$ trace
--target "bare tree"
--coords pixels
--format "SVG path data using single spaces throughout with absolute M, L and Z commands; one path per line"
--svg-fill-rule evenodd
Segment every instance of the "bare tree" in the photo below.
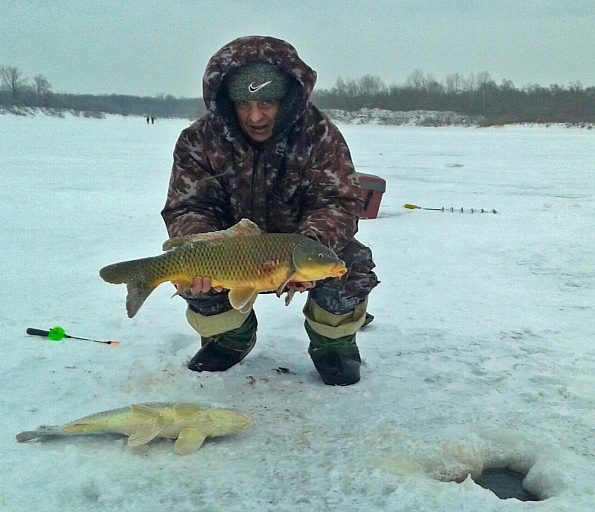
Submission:
M 336 80 L 336 84 L 331 90 L 337 94 L 343 96 L 353 96 L 357 95 L 357 86 L 354 80 L 350 79 L 344 80 L 340 77 Z
M 422 70 L 416 69 L 409 75 L 406 81 L 406 86 L 416 90 L 433 91 L 439 91 L 443 90 L 443 86 L 439 83 L 433 75 L 429 73 L 424 74 Z
M 514 84 L 511 80 L 507 79 L 503 79 L 501 83 L 500 88 L 504 90 L 514 90 L 515 88 Z
M 478 88 L 484 87 L 487 85 L 495 84 L 494 83 L 488 71 L 482 71 L 484 72 L 480 72 L 477 76 L 477 82 Z
M 11 93 L 14 101 L 18 96 L 20 91 L 26 84 L 27 79 L 22 77 L 22 72 L 15 67 L 0 66 L 0 81 L 2 84 L 3 88 L 7 88 Z
M 462 91 L 464 87 L 464 80 L 462 76 L 458 72 L 447 76 L 445 81 L 446 87 L 447 92 L 452 93 L 457 93 Z
M 423 71 L 419 69 L 416 69 L 409 75 L 406 81 L 406 86 L 411 88 L 420 90 L 425 88 L 426 82 Z
M 358 87 L 358 94 L 366 96 L 371 96 L 376 95 L 386 90 L 386 87 L 380 78 L 376 76 L 366 75 L 359 78 L 357 83 Z
M 477 75 L 477 90 L 480 95 L 482 104 L 482 112 L 485 112 L 488 104 L 488 101 L 492 95 L 496 86 L 495 82 L 491 78 L 490 74 L 486 70 Z
M 437 81 L 432 75 L 428 74 L 426 77 L 426 80 L 425 89 L 430 92 L 434 94 L 440 94 L 444 92 L 444 86 Z
M 38 106 L 45 107 L 47 106 L 48 97 L 50 96 L 51 92 L 52 86 L 45 76 L 43 74 L 39 74 L 34 76 L 33 80 L 35 84 L 35 90 L 37 97 L 38 102 Z
M 472 72 L 464 82 L 464 89 L 467 91 L 473 91 L 476 89 L 476 85 L 477 85 L 475 76 Z

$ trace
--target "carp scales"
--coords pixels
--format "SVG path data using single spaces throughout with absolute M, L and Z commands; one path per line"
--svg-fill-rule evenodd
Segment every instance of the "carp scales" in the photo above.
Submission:
M 40 426 L 38 430 L 21 432 L 15 438 L 20 442 L 25 442 L 39 437 L 108 434 L 122 434 L 128 436 L 128 445 L 133 447 L 145 444 L 157 437 L 176 439 L 174 450 L 181 455 L 188 455 L 198 450 L 207 438 L 227 435 L 250 428 L 254 422 L 249 415 L 231 410 L 223 409 L 213 409 L 191 403 L 145 403 L 108 411 L 87 416 L 61 426 Z
M 347 272 L 345 265 L 332 250 L 309 238 L 296 234 L 264 234 L 257 225 L 245 218 L 227 230 L 170 239 L 162 246 L 166 252 L 158 256 L 116 263 L 100 269 L 100 275 L 106 282 L 114 284 L 127 284 L 126 308 L 129 318 L 134 317 L 151 292 L 160 284 L 169 281 L 178 287 L 178 294 L 189 290 L 195 277 L 209 277 L 213 288 L 220 287 L 229 290 L 229 300 L 232 307 L 243 312 L 249 311 L 260 292 L 275 291 L 279 297 L 290 282 L 306 282 L 341 276 Z M 292 298 L 288 293 L 286 304 Z

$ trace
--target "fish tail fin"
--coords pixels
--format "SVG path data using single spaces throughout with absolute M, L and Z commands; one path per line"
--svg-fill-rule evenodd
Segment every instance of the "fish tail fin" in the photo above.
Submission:
M 145 271 L 147 263 L 147 259 L 141 259 L 122 262 L 113 264 L 105 267 L 100 270 L 100 275 L 103 280 L 109 283 L 116 284 L 127 284 L 127 288 L 128 294 L 126 300 L 126 307 L 129 318 L 134 317 L 144 302 L 150 294 L 156 287 L 158 283 L 152 283 L 147 280 Z
M 116 263 L 102 268 L 99 273 L 102 279 L 107 282 L 113 284 L 126 284 L 134 280 L 138 280 L 141 272 L 141 268 L 145 261 L 141 259 L 139 260 L 133 260 Z
M 126 309 L 129 318 L 133 318 L 147 298 L 155 288 L 155 286 L 151 286 L 145 283 L 132 282 L 127 285 Z
M 18 442 L 25 442 L 41 437 L 46 436 L 55 435 L 59 433 L 59 427 L 49 426 L 42 426 L 37 430 L 29 431 L 25 431 L 17 434 L 16 438 Z
M 17 434 L 16 438 L 18 442 L 26 442 L 35 438 L 40 437 L 41 434 L 37 431 L 26 431 L 18 434 Z

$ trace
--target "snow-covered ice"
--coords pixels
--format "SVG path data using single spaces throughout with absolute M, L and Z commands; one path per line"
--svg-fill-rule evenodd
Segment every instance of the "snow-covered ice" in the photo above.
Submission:
M 595 130 L 514 126 L 505 128 L 342 126 L 359 171 L 383 177 L 388 182 L 378 219 L 361 221 L 358 238 L 373 248 L 381 284 L 371 295 L 370 310 L 377 319 L 357 337 L 364 361 L 361 383 L 345 388 L 324 386 L 309 360 L 301 310 L 305 297 L 297 296 L 289 307 L 272 295 L 259 298 L 255 307 L 260 321 L 258 346 L 241 364 L 222 374 L 192 373 L 184 365 L 198 348 L 198 337 L 184 320 L 184 300 L 171 298 L 171 285 L 159 286 L 133 320 L 125 316 L 125 287 L 105 284 L 98 276 L 98 268 L 117 261 L 158 254 L 166 235 L 159 213 L 164 202 L 175 141 L 186 120 L 160 120 L 150 126 L 140 117 L 62 118 L 0 115 L 0 203 L 2 207 L 2 359 L 0 376 L 1 448 L 0 510 L 12 511 L 324 511 L 591 511 L 595 495 Z M 236 408 L 253 415 L 256 426 L 244 433 L 208 441 L 194 456 L 178 457 L 167 439 L 131 450 L 120 436 L 64 438 L 19 444 L 14 435 L 42 424 L 60 424 L 88 414 L 136 403 L 156 401 L 189 402 Z M 487 468 L 505 466 L 527 473 L 525 486 L 546 500 L 536 503 L 501 500 L 469 479 Z M 48 329 L 59 324 L 71 335 L 122 342 L 118 348 L 74 339 L 55 342 L 24 334 L 27 327 Z M 497 210 L 497 214 L 404 210 L 404 204 Z

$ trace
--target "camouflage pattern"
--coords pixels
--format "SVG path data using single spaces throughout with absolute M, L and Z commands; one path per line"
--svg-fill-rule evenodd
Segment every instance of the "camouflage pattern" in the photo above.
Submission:
M 356 305 L 363 301 L 371 290 L 379 283 L 373 270 L 374 266 L 370 249 L 354 239 L 340 252 L 339 257 L 345 262 L 348 272 L 340 278 L 332 278 L 324 281 L 309 292 L 309 298 L 327 311 L 339 315 L 343 315 L 354 309 Z
M 170 237 L 174 237 L 225 229 L 245 218 L 252 220 L 266 233 L 299 233 L 314 239 L 331 248 L 340 255 L 356 234 L 359 216 L 363 204 L 358 180 L 347 144 L 336 126 L 308 100 L 317 79 L 316 73 L 300 59 L 295 49 L 284 41 L 270 37 L 252 36 L 234 40 L 218 51 L 209 61 L 203 79 L 203 95 L 208 113 L 182 132 L 176 145 L 168 195 L 162 214 Z M 290 77 L 289 92 L 282 102 L 273 137 L 263 144 L 256 145 L 246 138 L 240 128 L 227 93 L 226 77 L 240 67 L 258 61 L 281 67 Z M 342 277 L 341 294 L 350 297 L 364 298 L 377 283 L 369 248 L 365 255 L 360 254 L 366 261 L 355 266 L 361 269 Z

